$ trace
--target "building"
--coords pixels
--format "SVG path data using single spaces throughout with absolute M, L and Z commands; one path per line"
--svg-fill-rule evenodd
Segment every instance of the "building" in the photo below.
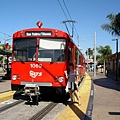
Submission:
M 108 56 L 108 60 L 109 64 L 108 63 L 109 66 L 108 67 L 109 71 L 114 72 L 116 71 L 116 68 L 119 68 L 120 64 L 120 51 L 118 54 L 118 64 L 117 65 L 118 67 L 116 67 L 116 53 Z M 118 71 L 118 70 L 117 69 L 117 71 Z

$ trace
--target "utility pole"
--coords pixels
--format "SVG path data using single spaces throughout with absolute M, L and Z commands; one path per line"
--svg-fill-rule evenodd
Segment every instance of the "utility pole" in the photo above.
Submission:
M 118 69 L 118 39 L 116 39 L 116 81 L 118 81 L 117 75 Z
M 95 34 L 90 37 L 94 37 L 94 78 L 96 75 L 96 32 L 93 33 Z M 90 43 L 91 45 L 91 42 L 90 42 L 85 39 L 84 40 Z M 86 53 L 88 52 L 87 50 Z M 80 37 L 80 36 L 79 35 L 79 37 Z M 82 38 L 82 37 L 81 36 L 81 38 Z
M 96 31 L 94 34 L 94 78 L 96 75 Z
M 118 69 L 118 39 L 112 39 L 112 41 L 116 41 L 116 81 L 118 81 L 117 75 Z

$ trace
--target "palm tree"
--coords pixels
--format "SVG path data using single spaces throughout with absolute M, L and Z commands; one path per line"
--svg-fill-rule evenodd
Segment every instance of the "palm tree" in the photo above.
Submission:
M 119 36 L 120 36 L 120 13 L 116 14 L 115 15 L 113 14 L 106 15 L 108 16 L 106 18 L 110 20 L 110 23 L 108 24 L 102 24 L 101 27 L 102 29 L 112 34 L 112 35 Z
M 106 47 L 101 46 L 97 47 L 97 51 L 101 56 L 101 61 L 103 61 L 104 65 L 104 72 L 105 70 L 105 66 L 106 66 L 105 62 L 108 56 L 108 55 L 112 54 L 112 51 L 109 45 L 104 46 Z
M 93 57 L 93 50 L 90 48 L 88 48 L 88 51 L 87 49 L 85 53 L 87 53 L 85 54 L 89 56 L 89 60 L 91 57 L 92 55 Z

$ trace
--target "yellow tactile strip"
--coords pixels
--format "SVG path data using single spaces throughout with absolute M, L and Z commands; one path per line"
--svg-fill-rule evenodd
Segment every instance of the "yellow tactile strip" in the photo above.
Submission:
M 1 93 L 0 96 L 0 102 L 2 102 L 9 99 L 13 98 L 13 94 L 14 95 L 16 91 L 8 91 L 10 92 Z
M 86 74 L 86 78 L 85 79 L 82 83 L 81 87 L 79 88 L 79 92 L 81 97 L 81 101 L 82 105 L 80 106 L 78 106 L 77 102 L 71 105 L 67 105 L 63 110 L 59 116 L 58 116 L 56 120 L 84 120 L 86 113 L 87 108 L 89 100 L 91 87 L 91 79 L 88 73 L 84 73 Z

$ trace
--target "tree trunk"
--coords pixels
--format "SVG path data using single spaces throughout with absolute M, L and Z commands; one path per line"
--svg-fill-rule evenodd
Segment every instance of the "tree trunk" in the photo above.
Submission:
M 103 72 L 104 74 L 105 72 L 105 68 L 106 64 L 104 59 L 104 61 Z

